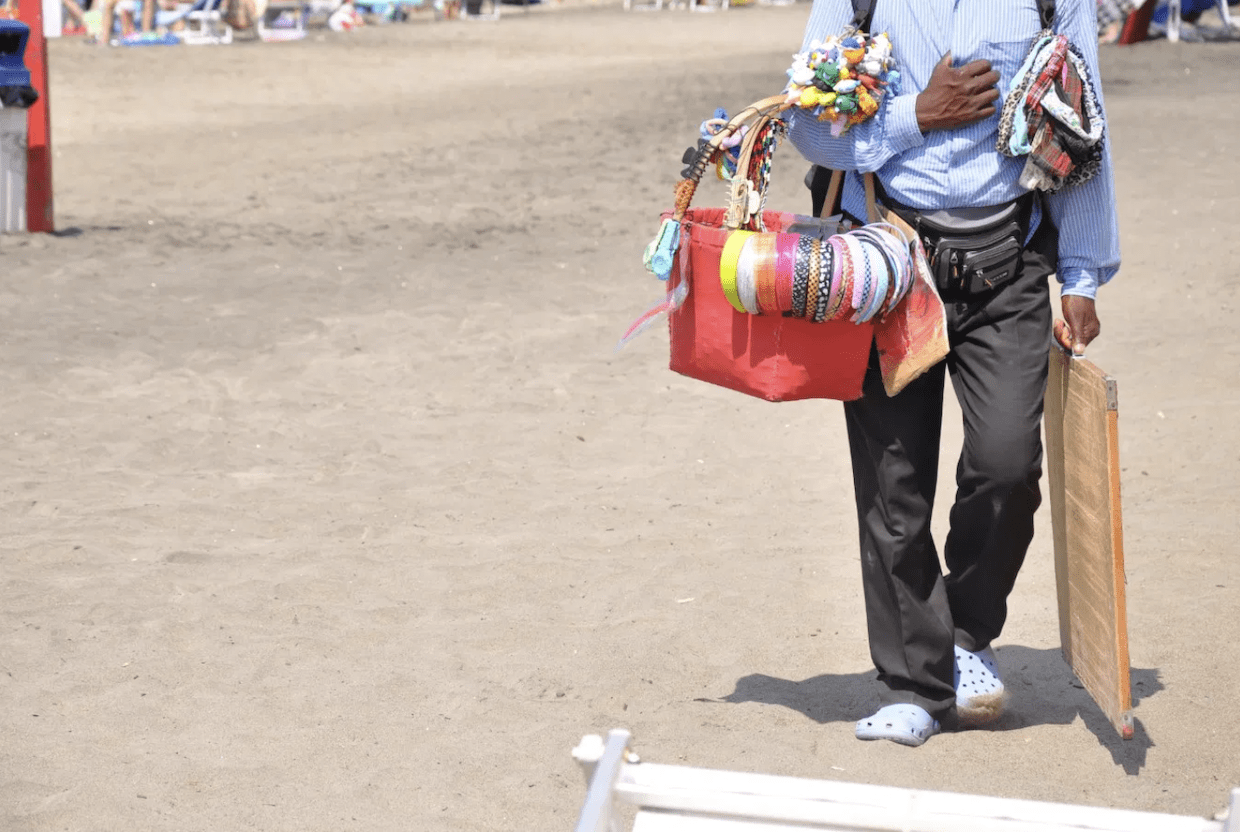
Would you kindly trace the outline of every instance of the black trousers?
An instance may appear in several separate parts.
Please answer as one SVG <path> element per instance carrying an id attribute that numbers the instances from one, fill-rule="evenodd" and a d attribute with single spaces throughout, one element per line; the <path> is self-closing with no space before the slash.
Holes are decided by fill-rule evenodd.
<path id="1" fill-rule="evenodd" d="M 1048 280 L 1057 260 L 1057 232 L 1046 218 L 1024 252 L 1019 270 L 1010 283 L 982 295 L 944 296 L 951 349 L 948 358 L 893 397 L 887 397 L 873 352 L 861 399 L 844 405 L 854 475 L 867 625 L 872 658 L 879 673 L 883 704 L 914 703 L 949 725 L 954 724 L 953 645 L 980 651 L 999 635 L 1007 616 L 1007 601 L 1033 535 L 1033 516 L 1040 503 L 1042 451 L 1040 428 L 1047 377 L 1052 322 Z M 945 575 L 930 530 L 938 470 L 945 373 L 949 373 L 963 414 L 964 442 L 956 473 L 957 491 L 944 548 Z"/>

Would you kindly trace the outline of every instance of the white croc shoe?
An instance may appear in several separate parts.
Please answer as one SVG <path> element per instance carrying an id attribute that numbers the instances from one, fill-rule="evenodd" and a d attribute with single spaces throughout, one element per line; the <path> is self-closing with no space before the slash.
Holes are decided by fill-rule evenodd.
<path id="1" fill-rule="evenodd" d="M 1007 698 L 1007 693 L 999 674 L 996 657 L 991 647 L 973 653 L 956 645 L 954 679 L 957 713 L 962 726 L 971 727 L 989 724 L 1001 717 Z"/>
<path id="2" fill-rule="evenodd" d="M 929 737 L 939 732 L 940 724 L 923 708 L 910 704 L 892 704 L 884 707 L 870 717 L 857 721 L 855 734 L 858 739 L 867 740 L 886 739 L 902 745 L 914 747 L 922 745 Z"/>

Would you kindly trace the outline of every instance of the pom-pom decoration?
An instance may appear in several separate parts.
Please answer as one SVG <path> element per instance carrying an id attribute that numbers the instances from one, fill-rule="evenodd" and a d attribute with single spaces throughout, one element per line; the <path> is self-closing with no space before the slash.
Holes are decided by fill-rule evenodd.
<path id="1" fill-rule="evenodd" d="M 796 54 L 788 73 L 790 81 L 787 92 L 787 104 L 812 112 L 820 121 L 830 122 L 833 135 L 841 135 L 851 127 L 872 117 L 878 110 L 884 95 L 897 91 L 899 76 L 893 56 L 892 43 L 885 32 L 872 37 L 860 31 L 812 43 L 810 50 Z"/>

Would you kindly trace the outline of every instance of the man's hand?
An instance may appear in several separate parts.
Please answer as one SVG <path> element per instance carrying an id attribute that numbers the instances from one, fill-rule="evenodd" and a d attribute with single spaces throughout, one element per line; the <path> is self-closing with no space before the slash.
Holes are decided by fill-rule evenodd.
<path id="1" fill-rule="evenodd" d="M 992 69 L 989 60 L 975 60 L 961 67 L 952 67 L 950 51 L 936 66 L 925 89 L 917 97 L 915 106 L 919 129 L 924 133 L 930 130 L 954 128 L 974 123 L 995 114 L 999 92 L 996 85 L 1000 79 L 999 72 Z"/>
<path id="2" fill-rule="evenodd" d="M 1054 332 L 1057 341 L 1066 349 L 1076 356 L 1084 355 L 1086 346 L 1100 334 L 1101 325 L 1096 313 L 1095 300 L 1086 297 L 1065 294 L 1060 300 L 1065 321 L 1055 321 Z"/>

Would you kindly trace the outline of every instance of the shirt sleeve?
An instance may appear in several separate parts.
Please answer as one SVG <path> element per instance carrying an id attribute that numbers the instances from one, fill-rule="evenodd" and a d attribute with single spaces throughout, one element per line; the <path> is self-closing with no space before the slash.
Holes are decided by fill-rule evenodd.
<path id="1" fill-rule="evenodd" d="M 874 173 L 893 157 L 923 143 L 923 136 L 918 127 L 915 109 L 916 95 L 899 95 L 885 99 L 874 117 L 850 128 L 848 132 L 838 137 L 832 136 L 830 122 L 820 122 L 808 111 L 794 109 L 790 118 L 789 137 L 793 144 L 808 161 L 834 169 Z"/>
<path id="2" fill-rule="evenodd" d="M 1046 196 L 1046 208 L 1059 232 L 1059 254 L 1058 277 L 1063 286 L 1060 293 L 1094 298 L 1098 288 L 1116 275 L 1120 265 L 1119 235 L 1109 131 L 1104 129 L 1104 146 L 1100 169 L 1089 181 Z M 1080 0 L 1060 0 L 1056 20 L 1056 31 L 1066 36 L 1079 51 L 1087 66 L 1105 125 L 1105 112 L 1099 71 L 1095 11 Z"/>
<path id="3" fill-rule="evenodd" d="M 834 169 L 875 172 L 893 157 L 923 143 L 923 136 L 918 126 L 915 107 L 917 94 L 885 96 L 878 112 L 871 118 L 853 127 L 841 136 L 832 136 L 830 122 L 820 122 L 808 111 L 793 109 L 789 121 L 789 137 L 793 144 L 808 161 Z M 814 0 L 802 45 L 803 52 L 815 42 L 842 31 L 852 20 L 853 11 L 849 0 Z"/>

